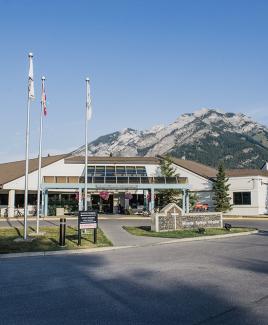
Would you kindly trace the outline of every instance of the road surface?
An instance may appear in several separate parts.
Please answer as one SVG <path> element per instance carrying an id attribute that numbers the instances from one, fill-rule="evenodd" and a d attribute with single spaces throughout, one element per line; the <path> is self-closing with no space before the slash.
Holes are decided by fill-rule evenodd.
<path id="1" fill-rule="evenodd" d="M 0 259 L 0 301 L 1 311 L 0 324 L 6 325 L 13 324 L 154 324 L 244 324 L 267 324 L 268 314 L 268 238 L 266 231 L 261 234 L 205 241 L 160 245 L 149 245 L 106 252 L 66 256 L 54 256 Z"/>

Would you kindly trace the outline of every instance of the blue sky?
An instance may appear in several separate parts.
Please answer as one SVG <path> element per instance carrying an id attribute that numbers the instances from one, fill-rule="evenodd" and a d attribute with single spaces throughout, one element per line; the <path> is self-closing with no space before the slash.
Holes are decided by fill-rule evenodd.
<path id="1" fill-rule="evenodd" d="M 32 156 L 37 155 L 38 143 L 41 75 L 46 75 L 48 115 L 44 123 L 44 152 L 53 154 L 67 152 L 83 144 L 84 138 L 85 76 L 90 76 L 93 104 L 93 117 L 89 125 L 89 137 L 93 139 L 101 135 L 128 127 L 140 129 L 148 128 L 156 124 L 165 124 L 171 122 L 184 112 L 191 112 L 204 107 L 220 109 L 224 111 L 245 113 L 264 124 L 268 125 L 268 1 L 210 0 L 183 1 L 131 0 L 64 0 L 31 1 L 27 0 L 0 0 L 0 97 L 1 101 L 0 160 L 24 159 L 28 62 L 28 52 L 34 52 L 35 87 L 37 99 L 31 106 L 31 136 L 30 151 Z"/>

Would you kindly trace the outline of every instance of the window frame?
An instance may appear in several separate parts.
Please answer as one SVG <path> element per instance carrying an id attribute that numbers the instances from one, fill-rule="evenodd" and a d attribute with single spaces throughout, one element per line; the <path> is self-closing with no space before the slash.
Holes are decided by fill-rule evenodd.
<path id="1" fill-rule="evenodd" d="M 233 205 L 245 205 L 250 206 L 252 204 L 251 195 L 251 191 L 242 191 L 238 192 L 233 192 Z M 240 195 L 240 198 L 236 197 L 236 196 Z M 248 197 L 245 196 L 248 195 Z"/>

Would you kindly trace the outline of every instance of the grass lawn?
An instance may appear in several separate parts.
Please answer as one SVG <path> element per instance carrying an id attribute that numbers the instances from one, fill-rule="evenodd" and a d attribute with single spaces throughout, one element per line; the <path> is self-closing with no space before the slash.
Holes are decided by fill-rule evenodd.
<path id="1" fill-rule="evenodd" d="M 204 234 L 200 234 L 196 229 L 190 229 L 178 230 L 163 232 L 157 232 L 151 231 L 151 230 L 150 226 L 132 227 L 123 226 L 124 229 L 130 233 L 134 235 L 141 236 L 160 237 L 167 238 L 187 238 L 194 237 L 207 236 L 220 235 L 244 232 L 255 230 L 254 228 L 233 228 L 229 231 L 222 228 L 208 228 L 206 229 Z"/>
<path id="2" fill-rule="evenodd" d="M 40 227 L 40 232 L 45 232 L 44 236 L 35 236 L 32 242 L 22 242 L 24 241 L 17 242 L 13 240 L 19 237 L 23 237 L 23 228 L 0 228 L 0 254 L 5 253 L 30 252 L 39 251 L 50 251 L 55 250 L 93 248 L 99 247 L 112 246 L 112 243 L 109 241 L 100 228 L 98 228 L 97 235 L 97 244 L 93 244 L 93 230 L 88 229 L 86 234 L 82 234 L 81 246 L 77 246 L 77 241 L 78 237 L 77 228 L 70 226 L 66 226 L 66 247 L 63 248 L 59 247 L 58 240 L 59 242 L 59 227 Z M 29 227 L 28 234 L 36 230 L 34 227 Z"/>

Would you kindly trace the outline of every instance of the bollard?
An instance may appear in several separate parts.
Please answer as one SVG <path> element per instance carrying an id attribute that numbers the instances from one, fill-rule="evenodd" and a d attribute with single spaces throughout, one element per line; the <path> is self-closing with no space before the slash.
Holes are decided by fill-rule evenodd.
<path id="1" fill-rule="evenodd" d="M 97 228 L 95 228 L 94 231 L 93 236 L 94 240 L 94 244 L 98 243 L 97 242 Z"/>
<path id="2" fill-rule="evenodd" d="M 65 242 L 66 226 L 66 218 L 60 218 L 60 227 L 59 242 L 60 247 L 65 247 Z"/>

